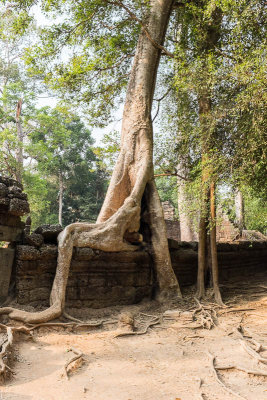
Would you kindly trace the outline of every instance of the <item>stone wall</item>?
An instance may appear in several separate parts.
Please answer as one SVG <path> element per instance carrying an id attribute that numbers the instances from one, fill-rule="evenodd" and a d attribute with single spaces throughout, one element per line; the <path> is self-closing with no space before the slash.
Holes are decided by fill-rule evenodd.
<path id="1" fill-rule="evenodd" d="M 175 241 L 179 241 L 181 240 L 180 227 L 180 223 L 179 221 L 165 220 L 167 234 L 167 238 L 170 239 L 177 240 Z"/>
<path id="2" fill-rule="evenodd" d="M 68 306 L 98 308 L 112 305 L 137 303 L 145 297 L 151 297 L 154 290 L 155 282 L 151 257 L 145 249 L 135 252 L 106 253 L 101 251 L 83 248 L 74 250 L 66 296 Z M 17 299 L 20 304 L 41 305 L 48 306 L 50 292 L 56 268 L 57 248 L 55 244 L 45 243 L 38 248 L 27 245 L 17 246 L 16 263 L 16 287 Z M 222 243 L 218 244 L 218 254 L 221 282 L 238 278 L 251 277 L 256 273 L 266 270 L 267 248 L 267 242 L 254 242 L 251 248 L 251 242 L 243 242 L 234 244 Z M 196 283 L 197 273 L 197 243 L 176 242 L 170 239 L 169 246 L 174 270 L 182 287 Z"/>
<path id="3" fill-rule="evenodd" d="M 162 205 L 166 227 L 167 235 L 168 239 L 172 239 L 177 241 L 181 241 L 180 228 L 180 223 L 177 219 L 175 215 L 175 209 L 169 200 L 164 202 L 162 202 Z"/>
<path id="4" fill-rule="evenodd" d="M 9 288 L 13 262 L 15 251 L 15 244 L 22 240 L 24 225 L 20 218 L 22 216 L 30 212 L 26 194 L 22 192 L 23 188 L 20 183 L 12 179 L 0 176 L 0 253 L 0 302 L 2 303 L 7 297 Z"/>
<path id="5" fill-rule="evenodd" d="M 152 274 L 151 261 L 148 253 L 144 251 L 112 253 L 105 253 L 101 251 L 86 248 L 78 249 L 74 249 L 66 296 L 68 306 L 73 306 L 80 307 L 84 306 L 96 308 L 112 305 L 137 303 L 145 297 L 151 297 L 152 291 Z M 38 249 L 32 246 L 22 245 L 17 247 L 16 266 L 16 287 L 17 299 L 20 304 L 30 304 L 35 306 L 39 304 L 48 305 L 49 296 L 56 268 L 57 256 L 57 246 L 52 244 L 45 244 Z"/>
<path id="6" fill-rule="evenodd" d="M 29 222 L 26 228 L 20 217 L 29 212 L 27 197 L 22 191 L 22 187 L 18 182 L 0 176 L 0 241 L 10 242 L 4 248 L 0 248 L 0 302 L 7 297 L 11 275 L 14 281 L 18 303 L 36 306 L 48 306 L 50 293 L 57 265 L 57 235 L 62 229 L 60 225 L 43 225 L 30 234 Z M 141 247 L 139 251 L 133 252 L 107 253 L 101 251 L 89 249 L 74 249 L 67 289 L 67 306 L 98 308 L 113 305 L 137 303 L 145 297 L 152 297 L 155 289 L 155 275 L 151 256 L 147 248 Z M 218 256 L 221 282 L 246 277 L 253 279 L 254 274 L 266 270 L 267 248 L 267 241 L 249 243 L 244 241 L 239 243 L 218 243 Z M 197 270 L 197 243 L 181 242 L 174 240 L 180 237 L 179 222 L 174 220 L 173 210 L 168 209 L 168 218 L 166 222 L 168 232 L 170 252 L 174 270 L 181 286 L 191 285 L 196 282 Z M 12 273 L 12 264 L 15 253 L 15 260 Z"/>
<path id="7" fill-rule="evenodd" d="M 228 216 L 224 213 L 221 212 L 223 211 L 218 210 L 218 220 L 216 228 L 216 237 L 217 241 L 222 242 L 227 242 L 232 241 L 239 236 L 239 232 L 238 228 L 234 226 L 234 224 L 230 221 Z"/>
<path id="8" fill-rule="evenodd" d="M 21 240 L 21 235 L 23 231 L 24 225 L 21 221 L 20 217 L 28 213 L 29 213 L 29 205 L 27 199 L 27 195 L 22 192 L 22 185 L 13 179 L 7 178 L 0 176 L 0 241 L 12 242 Z"/>

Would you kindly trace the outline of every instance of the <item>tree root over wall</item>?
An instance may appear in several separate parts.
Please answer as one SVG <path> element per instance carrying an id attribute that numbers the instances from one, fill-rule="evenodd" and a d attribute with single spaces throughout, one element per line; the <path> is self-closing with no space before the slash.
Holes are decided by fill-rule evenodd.
<path id="1" fill-rule="evenodd" d="M 181 294 L 177 280 L 172 268 L 162 208 L 159 197 L 153 177 L 153 129 L 151 117 L 151 112 L 158 67 L 162 48 L 155 46 L 155 43 L 163 43 L 174 0 L 152 1 L 147 11 L 146 26 L 152 37 L 147 36 L 143 29 L 140 33 L 128 85 L 123 115 L 121 138 L 121 149 L 99 217 L 96 224 L 80 223 L 75 223 L 68 226 L 58 235 L 58 258 L 56 274 L 50 297 L 50 307 L 46 310 L 40 312 L 32 313 L 7 307 L 0 309 L 0 314 L 8 314 L 10 318 L 29 324 L 43 323 L 59 317 L 64 310 L 66 289 L 72 255 L 73 247 L 88 247 L 110 252 L 129 251 L 134 251 L 139 247 L 131 243 L 142 242 L 143 238 L 140 232 L 141 204 L 146 216 L 146 223 L 148 227 L 152 251 L 152 256 L 158 284 L 158 294 L 163 301 L 171 297 L 179 298 Z"/>

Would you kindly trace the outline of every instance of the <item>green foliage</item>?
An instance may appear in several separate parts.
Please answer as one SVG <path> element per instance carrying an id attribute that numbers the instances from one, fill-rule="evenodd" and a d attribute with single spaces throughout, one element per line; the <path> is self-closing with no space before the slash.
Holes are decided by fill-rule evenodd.
<path id="1" fill-rule="evenodd" d="M 40 225 L 46 223 L 57 223 L 58 219 L 57 214 L 53 214 L 51 208 L 52 203 L 53 205 L 53 198 L 55 199 L 57 195 L 53 186 L 48 180 L 44 179 L 40 173 L 36 172 L 33 173 L 31 170 L 27 169 L 24 171 L 23 178 L 24 189 L 27 194 L 30 204 L 31 217 L 32 221 L 32 229 L 34 229 Z"/>
<path id="2" fill-rule="evenodd" d="M 34 125 L 29 135 L 30 143 L 27 149 L 28 153 L 36 162 L 35 168 L 38 172 L 46 181 L 48 190 L 44 199 L 49 199 L 50 209 L 50 218 L 55 222 L 58 211 L 58 195 L 61 179 L 63 183 L 63 221 L 64 225 L 68 224 L 77 220 L 81 220 L 94 221 L 96 218 L 102 204 L 106 187 L 106 177 L 105 173 L 98 165 L 98 160 L 92 147 L 93 141 L 91 133 L 85 126 L 78 116 L 72 113 L 68 107 L 59 106 L 54 109 L 47 107 L 37 110 L 34 120 Z"/>
<path id="3" fill-rule="evenodd" d="M 251 230 L 256 230 L 261 232 L 266 235 L 267 233 L 267 207 L 266 200 L 262 198 L 257 194 L 249 188 L 245 188 L 243 191 L 244 201 L 244 207 L 245 223 L 246 229 Z"/>
<path id="4" fill-rule="evenodd" d="M 97 147 L 94 151 L 99 160 L 99 166 L 101 167 L 111 176 L 114 167 L 118 157 L 120 149 L 120 135 L 118 131 L 114 131 L 104 135 L 104 136 L 101 142 L 101 146 Z"/>
<path id="5" fill-rule="evenodd" d="M 0 173 L 7 174 L 16 177 L 17 165 L 16 163 L 15 152 L 18 147 L 22 147 L 22 143 L 17 140 L 16 114 L 17 104 L 20 98 L 23 102 L 22 108 L 23 112 L 20 118 L 22 123 L 28 119 L 32 112 L 34 100 L 36 99 L 37 89 L 35 83 L 26 76 L 21 60 L 21 55 L 26 44 L 26 36 L 35 29 L 31 23 L 31 19 L 25 11 L 19 11 L 15 10 L 11 7 L 4 7 L 0 5 L 0 132 Z"/>
<path id="6" fill-rule="evenodd" d="M 159 194 L 161 202 L 168 201 L 174 206 L 176 215 L 178 218 L 178 208 L 177 187 L 177 178 L 172 176 L 167 176 L 169 177 L 157 177 L 155 180 L 156 184 Z"/>
<path id="7" fill-rule="evenodd" d="M 40 1 L 42 9 L 48 17 L 57 17 L 57 22 L 39 29 L 39 39 L 37 43 L 27 48 L 24 56 L 30 76 L 42 76 L 47 85 L 73 104 L 86 107 L 86 115 L 90 122 L 103 127 L 109 120 L 111 111 L 122 102 L 128 80 L 129 72 L 140 28 L 139 24 L 129 18 L 129 13 L 116 2 L 108 2 L 104 0 L 95 0 L 74 2 L 70 0 L 61 0 L 56 2 Z M 146 12 L 146 5 L 138 1 L 131 1 L 127 6 L 140 17 Z M 29 6 L 29 2 L 18 1 L 23 6 Z"/>

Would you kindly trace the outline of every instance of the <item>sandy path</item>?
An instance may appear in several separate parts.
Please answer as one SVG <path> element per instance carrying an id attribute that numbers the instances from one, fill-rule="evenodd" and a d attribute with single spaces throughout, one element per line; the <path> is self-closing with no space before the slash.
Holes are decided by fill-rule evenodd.
<path id="1" fill-rule="evenodd" d="M 1 389 L 0 399 L 7 400 L 134 400 L 209 400 L 234 400 L 239 398 L 226 392 L 215 380 L 207 352 L 208 350 L 217 357 L 218 364 L 222 365 L 237 364 L 243 367 L 267 372 L 267 365 L 256 363 L 242 348 L 236 334 L 232 332 L 233 327 L 238 326 L 242 317 L 242 325 L 250 329 L 256 340 L 267 343 L 266 310 L 266 300 L 262 297 L 254 301 L 242 301 L 242 307 L 256 308 L 245 312 L 222 314 L 219 318 L 219 326 L 211 330 L 181 327 L 181 320 L 165 322 L 160 326 L 152 328 L 146 335 L 114 338 L 114 327 L 110 327 L 111 330 L 96 330 L 75 334 L 41 328 L 35 336 L 35 341 L 23 341 L 18 346 L 18 354 L 14 369 L 17 375 Z M 255 376 L 233 370 L 228 370 L 219 374 L 226 385 L 248 400 L 267 400 L 267 378 Z M 73 354 L 67 350 L 72 346 L 84 353 L 84 364 L 72 372 L 69 380 L 62 374 L 64 364 Z M 203 379 L 203 385 L 199 390 L 199 379 Z M 267 351 L 262 353 L 267 358 Z"/>

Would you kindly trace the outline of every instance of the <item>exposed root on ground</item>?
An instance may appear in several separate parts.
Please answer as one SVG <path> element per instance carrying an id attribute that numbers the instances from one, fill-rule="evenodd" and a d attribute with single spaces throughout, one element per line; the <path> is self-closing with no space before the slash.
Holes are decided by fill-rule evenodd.
<path id="1" fill-rule="evenodd" d="M 0 329 L 4 330 L 6 332 L 6 336 L 3 341 L 0 345 L 0 382 L 1 380 L 5 381 L 5 380 L 9 375 L 12 371 L 8 364 L 10 363 L 12 356 L 13 345 L 14 339 L 14 333 L 18 332 L 25 333 L 31 335 L 31 334 L 30 330 L 26 327 L 22 326 L 17 327 L 7 326 L 3 324 L 0 323 Z"/>
<path id="2" fill-rule="evenodd" d="M 259 362 L 266 364 L 267 364 L 267 358 L 263 357 L 253 349 L 249 346 L 248 345 L 244 340 L 240 340 L 240 343 L 243 349 L 253 358 Z"/>
<path id="3" fill-rule="evenodd" d="M 12 372 L 8 364 L 9 362 L 9 354 L 11 351 L 12 346 L 13 342 L 13 333 L 12 328 L 8 327 L 7 326 L 6 332 L 6 336 L 4 340 L 0 345 L 0 350 L 1 348 L 0 355 L 0 380 L 4 381 L 11 372 Z"/>
<path id="4" fill-rule="evenodd" d="M 259 371 L 247 369 L 243 367 L 236 365 L 229 365 L 227 366 L 216 366 L 216 369 L 219 370 L 228 370 L 233 369 L 244 372 L 250 375 L 258 376 L 262 376 L 267 377 L 267 372 L 261 371 Z"/>
<path id="5" fill-rule="evenodd" d="M 237 329 L 234 330 L 238 335 L 240 339 L 239 340 L 241 346 L 247 354 L 258 362 L 260 362 L 264 364 L 267 364 L 267 358 L 262 356 L 259 352 L 267 350 L 267 347 L 262 344 L 261 344 L 254 339 L 250 333 L 248 337 L 245 333 L 245 332 L 244 328 L 240 324 Z M 255 349 L 250 346 L 249 344 L 250 344 L 255 347 Z"/>
<path id="6" fill-rule="evenodd" d="M 83 322 L 79 323 L 75 322 L 52 322 L 42 323 L 34 325 L 25 326 L 23 325 L 18 327 L 14 326 L 10 327 L 0 323 L 0 328 L 4 329 L 11 328 L 13 332 L 19 332 L 31 334 L 34 330 L 42 327 L 46 327 L 50 328 L 57 327 L 67 328 L 71 327 L 73 329 L 90 327 L 94 328 L 95 327 L 99 327 L 105 324 L 114 324 L 118 321 L 114 320 L 99 320 L 101 321 Z"/>
<path id="7" fill-rule="evenodd" d="M 200 321 L 199 321 L 202 327 L 209 330 L 216 325 L 217 325 L 217 314 L 215 309 L 211 306 L 204 305 L 196 298 L 194 298 L 194 299 L 198 305 L 198 309 L 197 307 L 193 312 L 192 317 L 193 321 L 197 320 L 197 314 L 200 318 Z"/>
<path id="8" fill-rule="evenodd" d="M 220 311 L 220 314 L 239 312 L 248 311 L 252 311 L 257 309 L 255 308 L 228 308 L 230 309 Z"/>
<path id="9" fill-rule="evenodd" d="M 85 322 L 81 320 L 71 316 L 72 315 L 70 315 L 64 310 L 62 314 L 62 315 L 65 319 L 73 321 L 78 323 L 82 323 Z"/>
<path id="10" fill-rule="evenodd" d="M 6 331 L 6 337 L 0 345 L 0 382 L 1 380 L 5 381 L 6 379 L 12 371 L 9 365 L 12 352 L 12 348 L 14 339 L 14 333 L 22 333 L 30 335 L 32 338 L 33 331 L 39 328 L 43 327 L 52 328 L 54 327 L 69 328 L 75 329 L 80 328 L 93 327 L 98 327 L 102 326 L 107 323 L 114 323 L 117 321 L 101 320 L 102 321 L 90 322 L 83 322 L 79 323 L 75 322 L 70 322 L 66 323 L 60 322 L 53 322 L 41 323 L 36 325 L 30 326 L 8 326 L 4 324 L 0 323 L 0 329 Z M 77 354 L 65 365 L 66 374 L 68 377 L 67 371 L 67 367 L 77 359 L 82 357 L 82 355 L 74 349 L 70 349 Z"/>
<path id="11" fill-rule="evenodd" d="M 143 335 L 147 333 L 149 328 L 153 326 L 161 323 L 160 318 L 156 316 L 145 326 L 145 328 L 144 329 L 140 331 L 122 332 L 115 335 L 114 338 L 129 336 L 139 335 Z"/>
<path id="12" fill-rule="evenodd" d="M 208 351 L 209 360 L 210 358 L 210 363 L 214 376 L 216 380 L 225 391 L 240 399 L 245 400 L 249 400 L 238 393 L 226 386 L 220 378 L 217 371 L 217 367 L 215 366 L 216 362 L 216 357 L 214 356 L 209 352 Z"/>
<path id="13" fill-rule="evenodd" d="M 82 361 L 83 353 L 76 349 L 72 347 L 67 351 L 70 351 L 74 353 L 75 355 L 69 360 L 65 363 L 64 368 L 65 374 L 68 380 L 70 377 L 70 369 L 72 373 L 74 369 L 78 368 L 78 366 L 76 362 L 76 366 L 72 366 L 71 370 L 69 367 L 75 362 L 75 361 L 80 360 Z"/>

